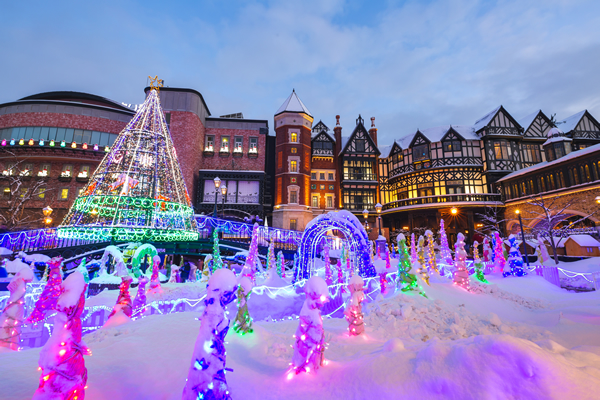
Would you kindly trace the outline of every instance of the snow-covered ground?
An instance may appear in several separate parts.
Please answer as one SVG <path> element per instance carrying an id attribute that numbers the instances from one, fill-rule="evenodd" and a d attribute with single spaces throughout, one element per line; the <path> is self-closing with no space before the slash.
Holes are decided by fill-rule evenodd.
<path id="1" fill-rule="evenodd" d="M 472 283 L 472 292 L 467 292 L 443 278 L 432 276 L 431 285 L 424 287 L 428 297 L 398 293 L 365 305 L 366 335 L 349 338 L 345 319 L 325 319 L 324 324 L 328 348 L 324 354 L 329 363 L 316 373 L 302 374 L 287 380 L 287 373 L 292 354 L 291 346 L 298 321 L 254 322 L 254 334 L 239 336 L 231 330 L 227 337 L 227 365 L 234 370 L 226 375 L 233 399 L 414 399 L 597 399 L 600 392 L 600 292 L 575 293 L 556 287 L 537 275 L 504 278 L 491 274 L 489 285 Z M 88 374 L 87 399 L 178 399 L 181 395 L 199 326 L 198 313 L 186 312 L 166 315 L 154 315 L 116 327 L 97 330 L 83 338 L 94 354 L 86 359 Z M 0 354 L 1 399 L 30 399 L 38 384 L 37 362 L 40 348 Z M 163 284 L 163 299 L 200 296 L 205 284 Z M 249 302 L 251 315 L 254 306 L 257 314 L 265 315 L 265 306 L 271 300 L 274 315 L 286 307 L 298 306 L 298 299 L 272 299 L 265 294 Z M 108 291 L 89 299 L 86 305 L 114 304 L 119 291 Z"/>

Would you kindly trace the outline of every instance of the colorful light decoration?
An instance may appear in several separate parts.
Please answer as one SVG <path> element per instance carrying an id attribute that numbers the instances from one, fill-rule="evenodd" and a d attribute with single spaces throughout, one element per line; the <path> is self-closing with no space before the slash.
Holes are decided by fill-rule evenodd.
<path id="1" fill-rule="evenodd" d="M 39 146 L 43 146 L 45 145 L 45 141 L 42 139 L 40 139 L 38 143 Z"/>
<path id="2" fill-rule="evenodd" d="M 219 230 L 214 228 L 212 236 L 213 240 L 213 249 L 212 270 L 213 274 L 216 270 L 223 268 L 223 263 L 222 258 L 220 254 L 219 241 L 219 239 L 218 234 Z"/>
<path id="3" fill-rule="evenodd" d="M 15 145 L 15 139 L 11 139 L 10 144 L 11 145 Z"/>
<path id="4" fill-rule="evenodd" d="M 7 144 L 7 140 L 5 139 L 4 138 L 1 142 L 2 147 L 3 146 L 6 146 Z"/>
<path id="5" fill-rule="evenodd" d="M 323 260 L 325 267 L 325 275 L 326 283 L 330 286 L 333 282 L 333 277 L 331 268 L 331 264 L 329 252 L 330 251 L 328 242 L 325 239 L 325 243 L 323 251 Z"/>
<path id="6" fill-rule="evenodd" d="M 453 265 L 453 261 L 451 251 L 448 243 L 444 220 L 442 219 L 440 222 L 440 254 L 442 262 L 448 265 Z"/>
<path id="7" fill-rule="evenodd" d="M 94 144 L 94 148 L 93 146 L 94 151 L 98 151 L 99 149 L 99 148 L 98 144 Z"/>
<path id="8" fill-rule="evenodd" d="M 416 272 L 420 274 L 423 280 L 429 285 L 429 276 L 427 272 L 426 266 L 426 262 L 424 256 L 424 237 L 420 235 L 418 243 L 418 248 L 417 252 L 418 256 L 418 261 L 419 267 L 418 267 Z"/>
<path id="9" fill-rule="evenodd" d="M 484 266 L 483 263 L 480 258 L 479 253 L 478 247 L 479 243 L 476 241 L 474 241 L 473 246 L 473 254 L 474 260 L 473 264 L 475 269 L 475 276 L 478 281 L 485 283 L 490 283 L 485 279 L 483 270 Z"/>
<path id="10" fill-rule="evenodd" d="M 422 289 L 419 285 L 416 275 L 409 273 L 412 269 L 412 265 L 406 244 L 406 239 L 404 235 L 400 233 L 399 238 L 399 249 L 398 278 L 397 284 L 400 288 L 402 292 L 416 291 L 425 297 L 427 297 Z"/>
<path id="11" fill-rule="evenodd" d="M 87 143 L 83 143 L 82 147 L 85 151 L 86 149 L 87 151 L 88 147 Z"/>
<path id="12" fill-rule="evenodd" d="M 503 277 L 512 276 L 510 275 L 519 277 L 527 275 L 523 268 L 523 257 L 520 252 L 518 244 L 516 239 L 514 235 L 509 236 L 510 249 L 508 263 L 505 267 L 503 273 Z"/>
<path id="13" fill-rule="evenodd" d="M 470 290 L 470 285 L 468 271 L 466 265 L 466 258 L 467 254 L 464 248 L 465 244 L 464 240 L 464 236 L 462 233 L 458 233 L 457 237 L 457 241 L 455 245 L 455 268 L 453 280 L 456 285 L 460 286 L 468 291 Z"/>
<path id="14" fill-rule="evenodd" d="M 151 90 L 146 100 L 132 119 L 118 136 L 111 151 L 107 153 L 91 178 L 87 187 L 74 203 L 62 223 L 58 228 L 58 237 L 74 239 L 154 242 L 171 241 L 195 241 L 198 237 L 194 213 L 181 171 L 174 152 L 174 148 L 156 90 Z M 144 165 L 143 161 L 149 153 L 155 162 L 150 165 Z M 125 184 L 119 187 L 117 180 L 126 175 Z M 95 209 L 99 212 L 95 216 L 90 213 Z M 131 184 L 144 181 L 143 185 Z M 126 184 L 128 190 L 122 190 Z"/>
<path id="15" fill-rule="evenodd" d="M 54 257 L 48 263 L 48 267 L 49 271 L 48 276 L 48 281 L 44 288 L 42 293 L 35 305 L 35 308 L 28 318 L 27 321 L 31 323 L 37 323 L 44 319 L 46 313 L 55 308 L 58 299 L 62 291 L 62 276 L 60 268 L 62 264 L 63 259 L 59 257 Z"/>
<path id="16" fill-rule="evenodd" d="M 34 141 L 35 140 L 31 139 L 28 141 L 28 145 L 33 146 L 34 145 Z"/>
<path id="17" fill-rule="evenodd" d="M 506 264 L 506 260 L 504 256 L 504 246 L 502 241 L 497 231 L 493 232 L 494 252 L 494 260 L 495 270 L 498 272 L 503 272 Z"/>
<path id="18" fill-rule="evenodd" d="M 109 146 L 105 146 L 105 150 L 103 150 L 107 153 L 110 152 L 110 147 Z"/>
<path id="19" fill-rule="evenodd" d="M 21 330 L 24 318 L 24 299 L 26 292 L 26 285 L 33 280 L 33 272 L 25 265 L 14 277 L 8 286 L 8 290 L 10 291 L 10 295 L 0 317 L 0 347 L 8 348 L 15 351 L 19 349 L 20 343 Z"/>
<path id="20" fill-rule="evenodd" d="M 434 246 L 435 243 L 433 238 L 433 234 L 431 230 L 427 230 L 426 233 L 428 245 L 428 251 L 427 266 L 432 270 L 438 273 L 439 275 L 439 269 L 438 271 L 436 260 Z"/>
<path id="21" fill-rule="evenodd" d="M 19 145 L 24 145 L 25 143 L 24 139 L 20 139 L 19 141 Z"/>
<path id="22" fill-rule="evenodd" d="M 71 148 L 77 148 L 77 144 L 74 140 L 71 145 Z"/>
<path id="23" fill-rule="evenodd" d="M 55 147 L 55 142 L 54 140 L 50 140 L 49 146 L 51 147 Z"/>
<path id="24" fill-rule="evenodd" d="M 242 335 L 253 332 L 252 325 L 253 321 L 248 310 L 248 303 L 252 290 L 252 283 L 248 277 L 241 277 L 237 295 L 237 302 L 238 308 L 233 327 L 234 331 Z"/>
<path id="25" fill-rule="evenodd" d="M 364 281 L 359 275 L 354 275 L 350 280 L 348 286 L 351 296 L 351 298 L 344 313 L 349 326 L 348 327 L 350 336 L 356 336 L 362 334 L 364 331 L 364 316 L 362 310 L 362 303 L 364 300 Z"/>

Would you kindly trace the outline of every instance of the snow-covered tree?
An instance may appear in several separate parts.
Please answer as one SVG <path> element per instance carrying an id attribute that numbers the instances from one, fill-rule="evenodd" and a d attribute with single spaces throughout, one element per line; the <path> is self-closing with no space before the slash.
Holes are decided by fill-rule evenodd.
<path id="1" fill-rule="evenodd" d="M 4 347 L 13 350 L 18 350 L 20 344 L 21 328 L 24 322 L 24 299 L 26 291 L 26 285 L 31 282 L 34 278 L 32 270 L 28 267 L 22 267 L 12 279 L 8 286 L 10 294 L 0 317 L 0 347 Z"/>
<path id="2" fill-rule="evenodd" d="M 294 351 L 292 362 L 292 369 L 287 378 L 304 371 L 309 373 L 312 369 L 316 371 L 323 364 L 325 347 L 323 323 L 320 309 L 327 300 L 329 296 L 328 287 L 325 281 L 321 278 L 317 276 L 313 276 L 306 282 L 305 289 L 306 299 L 300 312 L 299 325 L 294 336 L 295 340 L 293 347 Z"/>
<path id="3" fill-rule="evenodd" d="M 222 258 L 220 254 L 219 240 L 218 233 L 219 229 L 215 228 L 212 235 L 213 239 L 213 249 L 212 262 L 213 260 L 212 268 L 212 272 L 214 272 L 218 269 L 224 268 L 223 267 L 223 263 Z"/>
<path id="4" fill-rule="evenodd" d="M 411 235 L 411 244 L 410 242 L 411 250 L 411 263 L 414 264 L 417 262 L 418 258 L 417 252 L 416 248 L 415 235 L 413 232 Z"/>
<path id="5" fill-rule="evenodd" d="M 231 399 L 226 379 L 226 352 L 224 340 L 229 328 L 229 320 L 225 313 L 225 307 L 234 299 L 238 284 L 234 273 L 228 269 L 221 268 L 215 271 L 210 278 L 207 287 L 207 293 L 204 302 L 206 306 L 201 317 L 200 329 L 197 337 L 185 386 L 183 391 L 182 400 L 215 399 Z"/>
<path id="6" fill-rule="evenodd" d="M 428 246 L 427 244 L 428 253 L 427 262 L 427 267 L 436 272 L 439 273 L 437 266 L 436 258 L 435 253 L 435 244 L 432 231 L 427 229 L 426 233 Z"/>
<path id="7" fill-rule="evenodd" d="M 350 300 L 347 305 L 344 313 L 349 324 L 349 332 L 350 336 L 357 336 L 364 332 L 364 316 L 362 310 L 362 303 L 364 300 L 364 279 L 357 274 L 350 278 L 348 286 L 351 296 Z"/>
<path id="8" fill-rule="evenodd" d="M 271 269 L 276 268 L 276 264 L 274 246 L 274 237 L 271 237 L 268 248 L 267 261 L 267 270 Z"/>
<path id="9" fill-rule="evenodd" d="M 282 251 L 279 251 L 277 255 L 277 262 L 276 260 L 277 266 L 277 272 L 280 278 L 286 277 L 285 276 L 285 268 L 284 259 Z"/>
<path id="10" fill-rule="evenodd" d="M 138 286 L 136 295 L 133 301 L 133 313 L 136 314 L 141 312 L 141 310 L 145 310 L 147 301 L 146 296 L 146 286 L 149 281 L 145 275 L 141 275 L 138 281 Z"/>
<path id="11" fill-rule="evenodd" d="M 506 221 L 504 218 L 504 207 L 502 203 L 498 202 L 494 202 L 486 205 L 483 213 L 476 213 L 476 215 L 481 224 L 480 227 L 475 229 L 475 231 L 485 237 L 492 234 L 492 232 L 496 231 L 501 232 Z"/>
<path id="12" fill-rule="evenodd" d="M 90 279 L 89 276 L 89 272 L 86 265 L 86 258 L 84 257 L 79 265 L 77 269 L 80 273 L 81 272 L 84 277 L 86 288 L 84 292 L 85 297 L 87 298 L 88 296 L 89 283 Z"/>
<path id="13" fill-rule="evenodd" d="M 39 365 L 41 372 L 39 387 L 33 396 L 33 400 L 53 400 L 57 399 L 66 400 L 84 399 L 87 379 L 87 371 L 83 357 L 90 354 L 89 350 L 82 340 L 81 317 L 85 303 L 84 291 L 85 287 L 85 282 L 81 273 L 76 271 L 65 279 L 62 284 L 61 294 L 56 303 L 56 309 L 57 313 L 54 318 L 53 333 L 40 352 Z"/>
<path id="14" fill-rule="evenodd" d="M 124 315 L 128 318 L 130 318 L 132 314 L 132 303 L 129 291 L 129 289 L 132 279 L 129 275 L 125 277 L 122 277 L 122 281 L 119 288 L 120 292 L 116 303 L 111 313 L 108 318 L 107 323 L 108 324 L 111 318 L 118 315 L 120 316 Z"/>
<path id="15" fill-rule="evenodd" d="M 458 233 L 457 237 L 457 241 L 455 245 L 455 262 L 454 262 L 456 270 L 454 272 L 453 280 L 455 284 L 462 287 L 467 290 L 471 289 L 470 288 L 470 284 L 466 261 L 467 254 L 464 248 L 465 244 L 464 240 L 464 236 L 462 233 Z"/>
<path id="16" fill-rule="evenodd" d="M 180 268 L 178 265 L 174 264 L 172 264 L 171 267 L 171 272 L 170 277 L 168 283 L 180 283 L 181 280 L 180 275 Z"/>
<path id="17" fill-rule="evenodd" d="M 418 267 L 416 272 L 420 274 L 422 279 L 429 285 L 429 276 L 427 272 L 426 263 L 424 256 L 424 237 L 420 235 L 417 248 L 418 260 L 417 259 Z"/>
<path id="18" fill-rule="evenodd" d="M 441 261 L 451 267 L 453 264 L 452 254 L 448 243 L 444 220 L 442 219 L 440 222 L 440 255 Z"/>
<path id="19" fill-rule="evenodd" d="M 258 255 L 258 251 L 259 227 L 258 223 L 255 223 L 253 228 L 252 237 L 248 252 L 243 269 L 241 275 L 249 277 L 254 284 L 256 281 L 256 264 Z"/>
<path id="20" fill-rule="evenodd" d="M 238 308 L 233 327 L 234 331 L 243 335 L 247 333 L 253 333 L 252 324 L 252 319 L 248 310 L 248 301 L 252 292 L 253 285 L 251 280 L 248 277 L 242 276 L 239 281 L 239 286 L 237 294 L 238 304 Z"/>

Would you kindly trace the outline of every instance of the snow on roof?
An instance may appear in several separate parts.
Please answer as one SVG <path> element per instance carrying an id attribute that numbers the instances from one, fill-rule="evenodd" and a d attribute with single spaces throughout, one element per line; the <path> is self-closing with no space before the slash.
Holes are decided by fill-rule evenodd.
<path id="1" fill-rule="evenodd" d="M 341 139 L 341 147 L 340 155 L 345 148 L 347 143 L 350 137 L 351 136 L 342 136 Z"/>
<path id="2" fill-rule="evenodd" d="M 537 116 L 541 111 L 541 109 L 538 110 L 524 117 L 517 121 L 524 129 L 525 132 L 533 122 Z"/>
<path id="3" fill-rule="evenodd" d="M 565 156 L 553 161 L 549 162 L 545 161 L 523 169 L 514 172 L 502 178 L 497 181 L 498 182 L 504 181 L 533 171 L 547 166 L 558 164 L 565 161 L 571 160 L 578 157 L 590 154 L 596 151 L 600 151 L 600 144 L 595 144 L 595 145 L 588 147 L 584 149 L 573 151 Z"/>
<path id="4" fill-rule="evenodd" d="M 578 234 L 574 235 L 570 235 L 567 240 L 571 239 L 580 246 L 585 247 L 600 247 L 600 242 L 591 236 L 587 234 Z"/>
<path id="5" fill-rule="evenodd" d="M 466 140 L 480 140 L 479 136 L 476 135 L 473 126 L 467 125 L 445 125 L 441 126 L 429 128 L 422 130 L 418 130 L 411 134 L 405 136 L 396 141 L 400 145 L 403 150 L 409 147 L 415 135 L 419 132 L 432 142 L 440 142 L 442 139 L 448 132 L 451 128 Z"/>
<path id="6" fill-rule="evenodd" d="M 544 146 L 551 143 L 565 141 L 573 141 L 571 140 L 573 139 L 562 136 L 553 136 L 545 141 L 543 144 L 543 146 Z"/>
<path id="7" fill-rule="evenodd" d="M 565 238 L 557 237 L 553 237 L 554 242 L 557 248 L 564 248 L 565 246 L 566 239 Z M 550 239 L 548 238 L 543 238 L 544 242 L 547 242 L 549 246 L 550 244 L 551 246 Z"/>
<path id="8" fill-rule="evenodd" d="M 380 158 L 385 158 L 389 157 L 391 149 L 392 149 L 393 145 L 385 145 L 381 146 L 381 145 L 377 147 L 379 149 L 381 153 Z"/>
<path id="9" fill-rule="evenodd" d="M 275 115 L 285 112 L 295 112 L 304 113 L 310 116 L 312 116 L 311 114 L 299 98 L 294 89 L 292 93 L 278 110 Z"/>
<path id="10" fill-rule="evenodd" d="M 576 128 L 577 125 L 583 116 L 586 111 L 587 110 L 583 110 L 561 121 L 557 121 L 557 127 L 561 129 L 563 132 L 567 133 L 571 131 Z"/>
<path id="11" fill-rule="evenodd" d="M 489 124 L 489 123 L 498 111 L 499 110 L 501 106 L 499 106 L 493 110 L 480 119 L 476 121 L 474 125 L 473 126 L 474 131 L 476 132 L 478 131 Z"/>

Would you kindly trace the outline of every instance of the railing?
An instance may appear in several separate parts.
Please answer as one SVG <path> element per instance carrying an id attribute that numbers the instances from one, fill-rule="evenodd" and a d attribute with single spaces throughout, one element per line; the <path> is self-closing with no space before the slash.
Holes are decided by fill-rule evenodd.
<path id="1" fill-rule="evenodd" d="M 497 194 L 449 194 L 445 195 L 429 196 L 397 200 L 383 205 L 383 210 L 386 210 L 405 207 L 438 203 L 459 202 L 499 202 L 501 199 L 501 195 Z"/>
<path id="2" fill-rule="evenodd" d="M 344 173 L 343 175 L 343 179 L 346 180 L 369 181 L 376 181 L 377 179 L 375 174 L 369 173 Z"/>
<path id="3" fill-rule="evenodd" d="M 57 238 L 56 228 L 11 232 L 0 235 L 0 247 L 4 247 L 14 252 L 22 251 L 27 252 L 85 245 L 98 242 L 94 241 Z M 249 244 L 252 238 L 253 225 L 200 215 L 196 217 L 200 239 L 211 240 L 213 229 L 220 228 L 222 240 Z M 275 241 L 274 248 L 286 250 L 295 250 L 299 244 L 302 236 L 302 232 L 261 226 L 259 230 L 259 246 L 267 246 L 269 238 L 273 237 Z"/>

